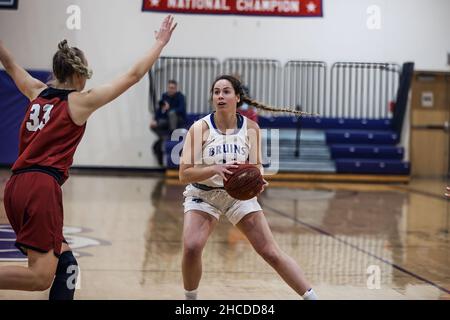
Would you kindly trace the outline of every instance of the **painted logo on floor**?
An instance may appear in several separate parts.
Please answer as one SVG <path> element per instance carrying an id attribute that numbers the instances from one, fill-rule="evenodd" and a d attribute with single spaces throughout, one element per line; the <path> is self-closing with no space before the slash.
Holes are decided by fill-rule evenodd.
<path id="1" fill-rule="evenodd" d="M 90 229 L 78 227 L 69 227 L 63 227 L 63 232 L 64 236 L 76 257 L 91 256 L 91 254 L 81 251 L 84 249 L 89 247 L 110 245 L 110 242 L 91 237 L 87 237 L 80 234 L 84 233 L 93 232 Z M 10 225 L 0 224 L 0 261 L 27 261 L 27 257 L 20 252 L 15 246 L 16 235 Z"/>

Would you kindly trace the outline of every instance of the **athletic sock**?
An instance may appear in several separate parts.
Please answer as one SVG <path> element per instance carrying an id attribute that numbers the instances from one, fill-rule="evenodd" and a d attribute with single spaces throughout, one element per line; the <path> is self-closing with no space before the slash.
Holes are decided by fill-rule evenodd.
<path id="1" fill-rule="evenodd" d="M 305 292 L 302 297 L 303 297 L 304 300 L 318 300 L 318 298 L 313 289 L 311 288 Z"/>
<path id="2" fill-rule="evenodd" d="M 198 293 L 197 289 L 191 291 L 185 290 L 185 300 L 197 300 L 197 293 Z"/>

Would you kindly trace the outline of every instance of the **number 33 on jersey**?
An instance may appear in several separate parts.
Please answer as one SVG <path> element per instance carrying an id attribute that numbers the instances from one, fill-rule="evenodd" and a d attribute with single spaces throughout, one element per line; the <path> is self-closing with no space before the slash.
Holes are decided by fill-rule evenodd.
<path id="1" fill-rule="evenodd" d="M 68 169 L 72 164 L 74 154 L 86 128 L 86 124 L 79 126 L 72 121 L 70 114 L 68 99 L 72 90 L 65 90 L 48 87 L 41 92 L 38 97 L 30 102 L 19 132 L 19 155 L 13 167 L 13 171 L 31 167 L 36 165 L 54 168 L 61 171 L 64 182 L 68 176 Z"/>
<path id="2" fill-rule="evenodd" d="M 38 104 L 33 104 L 30 111 L 29 121 L 26 122 L 26 129 L 33 132 L 38 130 L 43 129 L 50 119 L 50 115 L 52 108 L 53 110 L 54 105 L 46 104 L 42 107 Z M 41 109 L 43 113 L 42 120 L 40 120 L 41 111 Z"/>

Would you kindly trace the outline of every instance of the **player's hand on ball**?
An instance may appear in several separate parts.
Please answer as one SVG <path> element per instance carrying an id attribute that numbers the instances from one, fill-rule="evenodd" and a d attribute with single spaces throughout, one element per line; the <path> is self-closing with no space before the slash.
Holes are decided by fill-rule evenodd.
<path id="1" fill-rule="evenodd" d="M 270 184 L 264 179 L 263 178 L 264 186 L 263 184 L 261 191 L 257 194 L 259 195 L 265 190 L 265 186 L 266 187 Z"/>
<path id="2" fill-rule="evenodd" d="M 212 169 L 215 174 L 217 174 L 222 177 L 225 181 L 227 180 L 226 175 L 227 174 L 231 175 L 233 172 L 229 170 L 238 168 L 238 166 L 236 162 L 234 162 L 227 164 L 222 164 L 214 165 L 213 164 Z"/>

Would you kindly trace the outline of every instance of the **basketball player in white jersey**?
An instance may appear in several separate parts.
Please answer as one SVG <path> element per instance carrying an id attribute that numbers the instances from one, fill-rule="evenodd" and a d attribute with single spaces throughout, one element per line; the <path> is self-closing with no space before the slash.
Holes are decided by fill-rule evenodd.
<path id="1" fill-rule="evenodd" d="M 202 251 L 220 216 L 223 215 L 246 236 L 258 254 L 273 267 L 289 286 L 305 299 L 313 300 L 318 298 L 296 262 L 279 248 L 274 239 L 265 217 L 256 197 L 245 201 L 237 200 L 229 196 L 223 187 L 223 180 L 227 180 L 225 174 L 231 174 L 230 169 L 237 167 L 236 163 L 248 161 L 262 169 L 259 126 L 253 121 L 237 113 L 237 107 L 244 102 L 255 107 L 271 111 L 282 111 L 300 113 L 289 109 L 277 109 L 265 106 L 250 99 L 244 94 L 241 83 L 232 76 L 225 75 L 217 78 L 211 87 L 211 101 L 215 111 L 193 124 L 189 130 L 183 149 L 179 171 L 180 181 L 188 184 L 183 194 L 185 198 L 184 209 L 183 249 L 182 272 L 186 299 L 196 299 L 198 288 L 202 273 Z"/>

